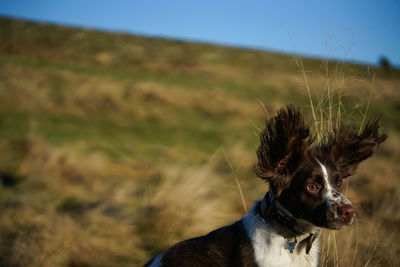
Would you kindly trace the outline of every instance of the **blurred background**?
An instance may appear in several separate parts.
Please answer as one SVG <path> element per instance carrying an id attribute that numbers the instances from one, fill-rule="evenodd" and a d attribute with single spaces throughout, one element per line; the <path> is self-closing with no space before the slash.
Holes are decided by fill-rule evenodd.
<path id="1" fill-rule="evenodd" d="M 400 69 L 400 1 L 336 1 L 331 3 L 282 1 L 278 3 L 255 1 L 203 1 L 199 3 L 184 1 L 46 1 L 0 1 L 0 266 L 141 266 L 150 258 L 178 241 L 203 234 L 239 219 L 269 188 L 253 173 L 259 136 L 267 118 L 283 105 L 294 104 L 307 114 L 316 135 L 331 130 L 339 121 L 360 127 L 374 114 L 382 114 L 384 127 L 390 136 L 373 158 L 361 165 L 357 174 L 346 181 L 345 192 L 357 208 L 357 221 L 341 231 L 323 231 L 321 259 L 323 266 L 399 266 L 400 230 Z"/>

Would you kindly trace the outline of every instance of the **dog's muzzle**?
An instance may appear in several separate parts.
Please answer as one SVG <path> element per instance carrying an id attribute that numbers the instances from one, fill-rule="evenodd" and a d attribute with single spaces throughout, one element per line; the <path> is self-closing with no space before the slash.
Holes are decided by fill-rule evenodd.
<path id="1" fill-rule="evenodd" d="M 327 209 L 325 223 L 321 226 L 331 229 L 339 229 L 346 225 L 350 225 L 353 221 L 355 216 L 355 209 L 351 203 L 347 199 L 343 197 L 344 201 L 340 201 L 339 203 L 335 203 L 330 205 L 327 205 Z"/>

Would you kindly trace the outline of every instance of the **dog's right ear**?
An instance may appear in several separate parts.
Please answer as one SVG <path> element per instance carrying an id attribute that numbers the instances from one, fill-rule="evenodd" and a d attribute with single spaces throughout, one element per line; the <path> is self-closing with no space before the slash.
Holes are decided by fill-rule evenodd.
<path id="1" fill-rule="evenodd" d="M 256 168 L 256 174 L 262 179 L 268 182 L 273 193 L 278 197 L 284 189 L 288 187 L 292 178 L 297 170 L 299 165 L 305 154 L 306 149 L 311 145 L 312 141 L 309 128 L 305 123 L 304 118 L 298 109 L 292 106 L 287 106 L 278 111 L 276 116 L 268 120 L 265 127 L 260 136 L 260 144 L 257 151 L 258 161 Z"/>
<path id="2" fill-rule="evenodd" d="M 380 117 L 376 118 L 373 118 L 367 122 L 363 130 L 359 132 L 356 128 L 344 125 L 342 125 L 336 129 L 334 129 L 334 133 L 330 136 L 327 139 L 320 147 L 320 151 L 332 157 L 335 163 L 339 175 L 343 178 L 345 178 L 354 174 L 359 164 L 363 161 L 372 156 L 376 151 L 379 144 L 386 140 L 388 134 L 384 133 L 378 133 L 381 126 Z"/>

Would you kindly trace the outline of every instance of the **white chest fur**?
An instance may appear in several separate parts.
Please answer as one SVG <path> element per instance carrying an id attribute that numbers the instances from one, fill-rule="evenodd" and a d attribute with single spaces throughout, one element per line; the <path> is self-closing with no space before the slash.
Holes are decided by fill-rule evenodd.
<path id="1" fill-rule="evenodd" d="M 284 238 L 276 233 L 270 226 L 265 223 L 251 210 L 243 219 L 243 223 L 247 233 L 252 243 L 255 255 L 255 260 L 260 267 L 269 266 L 267 267 L 302 266 L 318 266 L 319 248 L 318 240 L 315 240 L 309 254 L 306 254 L 305 247 L 301 248 L 296 248 L 292 253 L 287 249 L 285 249 L 285 244 L 286 242 Z"/>

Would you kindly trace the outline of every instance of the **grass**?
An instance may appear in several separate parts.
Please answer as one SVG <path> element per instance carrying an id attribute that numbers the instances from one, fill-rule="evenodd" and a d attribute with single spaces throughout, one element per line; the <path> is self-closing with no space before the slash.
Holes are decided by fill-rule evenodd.
<path id="1" fill-rule="evenodd" d="M 263 196 L 267 188 L 253 173 L 259 131 L 263 128 L 266 114 L 272 114 L 284 104 L 296 104 L 314 120 L 317 131 L 331 128 L 339 114 L 342 121 L 361 125 L 366 114 L 382 113 L 384 124 L 390 136 L 374 158 L 362 165 L 358 174 L 348 180 L 348 195 L 357 208 L 357 224 L 336 232 L 327 232 L 323 237 L 323 261 L 325 266 L 395 266 L 399 264 L 397 241 L 400 237 L 398 162 L 400 156 L 399 91 L 400 82 L 398 70 L 387 70 L 359 65 L 304 58 L 296 63 L 296 57 L 246 49 L 241 49 L 71 28 L 0 18 L 0 157 L 0 266 L 138 266 L 175 242 L 204 233 L 237 220 L 253 202 Z"/>

